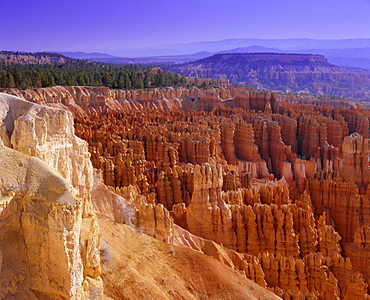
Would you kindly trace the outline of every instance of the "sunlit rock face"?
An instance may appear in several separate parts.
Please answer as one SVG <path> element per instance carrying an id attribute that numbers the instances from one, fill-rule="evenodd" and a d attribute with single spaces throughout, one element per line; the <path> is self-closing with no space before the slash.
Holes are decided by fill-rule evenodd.
<path id="1" fill-rule="evenodd" d="M 19 299 L 47 299 L 81 299 L 88 296 L 91 292 L 102 295 L 103 288 L 100 276 L 99 238 L 98 227 L 91 212 L 90 191 L 92 184 L 92 168 L 86 143 L 74 135 L 73 118 L 71 114 L 65 111 L 41 106 L 4 94 L 0 94 L 1 147 L 0 152 L 1 161 L 0 168 L 1 193 L 0 216 L 0 248 L 2 260 L 0 277 L 1 285 L 0 292 L 2 298 L 13 295 Z M 84 221 L 92 224 L 86 232 L 81 228 Z"/>
<path id="2" fill-rule="evenodd" d="M 51 88 L 12 92 L 50 106 L 61 106 L 75 115 L 75 133 L 88 143 L 88 147 L 79 139 L 79 167 L 89 169 L 86 148 L 96 170 L 95 183 L 89 174 L 75 184 L 70 183 L 77 192 L 93 186 L 90 206 L 89 197 L 83 197 L 82 240 L 88 240 L 80 253 L 83 267 L 83 281 L 98 288 L 100 270 L 109 295 L 124 295 L 124 286 L 140 283 L 142 276 L 129 268 L 138 269 L 152 278 L 138 258 L 139 253 L 119 255 L 118 249 L 128 240 L 132 248 L 153 250 L 174 249 L 170 254 L 173 258 L 179 246 L 189 248 L 218 260 L 284 299 L 304 298 L 321 299 L 368 299 L 369 268 L 366 260 L 368 256 L 369 206 L 368 171 L 369 111 L 348 105 L 343 99 L 311 98 L 307 96 L 283 95 L 246 88 L 179 89 L 169 88 L 146 91 L 124 91 L 95 88 L 72 87 L 66 88 Z M 36 135 L 31 142 L 16 143 L 16 137 L 4 130 L 3 139 L 11 147 L 12 140 L 25 153 L 36 153 L 38 149 L 23 145 L 41 143 Z M 109 237 L 101 235 L 106 245 L 100 267 L 95 245 L 99 244 L 99 225 Z M 112 254 L 126 262 L 125 268 L 135 279 L 113 274 L 113 270 L 123 269 L 123 265 L 109 258 L 109 248 Z M 142 238 L 142 233 L 156 238 L 156 242 L 146 240 L 140 247 L 129 237 Z M 61 161 L 54 167 L 62 173 L 70 174 Z M 72 146 L 62 151 L 75 153 L 76 149 L 67 138 L 65 144 Z M 98 211 L 97 218 L 89 217 L 91 204 Z M 146 293 L 168 288 L 163 282 Z M 37 124 L 20 119 L 19 124 L 25 128 L 30 124 Z M 50 154 L 49 161 L 59 160 L 54 156 Z M 184 273 L 188 262 L 193 258 L 184 261 Z M 124 234 L 108 226 L 119 228 Z M 73 179 L 73 173 L 64 177 Z"/>

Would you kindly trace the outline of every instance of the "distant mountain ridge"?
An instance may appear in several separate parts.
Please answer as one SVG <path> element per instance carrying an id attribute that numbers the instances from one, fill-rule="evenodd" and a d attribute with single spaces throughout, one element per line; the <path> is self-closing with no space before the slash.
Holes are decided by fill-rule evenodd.
<path id="1" fill-rule="evenodd" d="M 79 52 L 54 52 L 64 56 L 77 59 L 85 59 L 102 58 L 113 58 L 117 57 L 109 54 L 96 52 L 94 52 L 90 53 L 78 51 Z"/>
<path id="2" fill-rule="evenodd" d="M 210 51 L 202 50 L 202 51 L 184 54 L 172 54 L 164 55 L 155 47 L 149 52 L 145 52 L 141 55 L 143 49 L 136 49 L 134 56 L 132 52 L 123 51 L 126 55 L 112 56 L 108 54 L 102 53 L 66 52 L 58 52 L 70 57 L 87 59 L 97 61 L 108 63 L 123 64 L 129 64 L 180 63 L 188 62 L 211 56 L 218 53 L 253 53 L 257 52 L 290 53 L 320 54 L 325 56 L 330 63 L 345 67 L 358 68 L 365 68 L 370 69 L 370 44 L 366 38 L 365 41 L 349 40 L 346 43 L 340 40 L 323 43 L 306 42 L 302 44 L 301 48 L 298 47 L 299 43 L 293 38 L 293 43 L 289 46 L 288 42 L 283 42 L 280 40 L 275 44 L 280 46 L 281 48 L 274 46 L 261 46 L 256 44 L 247 46 L 238 46 L 238 43 L 231 43 L 229 48 L 225 48 L 228 43 L 219 45 L 220 49 L 224 50 Z M 320 48 L 309 48 L 309 46 L 323 46 Z M 348 46 L 347 48 L 329 48 L 335 46 L 340 47 Z M 368 47 L 357 48 L 362 44 Z M 180 50 L 183 52 L 186 47 L 185 43 L 184 49 Z M 328 48 L 321 48 L 326 45 Z M 207 44 L 204 49 L 208 49 Z M 175 49 L 171 52 L 176 53 Z M 165 49 L 164 53 L 169 52 Z M 253 40 L 257 42 L 260 40 Z M 201 50 L 197 48 L 195 50 Z"/>
<path id="3" fill-rule="evenodd" d="M 175 44 L 153 46 L 130 49 L 122 49 L 110 51 L 106 51 L 113 55 L 131 57 L 157 56 L 172 55 L 186 55 L 204 51 L 213 52 L 213 53 L 242 47 L 259 46 L 261 47 L 276 48 L 286 51 L 295 51 L 303 49 L 334 49 L 361 48 L 370 47 L 370 38 L 348 39 L 320 39 L 298 38 L 293 38 L 291 39 L 228 39 L 217 41 L 205 41 Z"/>
<path id="4" fill-rule="evenodd" d="M 179 65 L 173 65 L 167 69 L 179 73 L 186 76 L 190 76 L 202 78 L 207 77 L 218 79 L 229 79 L 231 83 L 245 85 L 260 89 L 289 91 L 296 92 L 306 92 L 316 94 L 343 95 L 352 98 L 363 98 L 370 97 L 370 71 L 363 70 L 355 71 L 338 66 L 329 63 L 323 55 L 275 53 L 228 53 L 226 54 L 217 54 L 210 57 Z"/>
<path id="5" fill-rule="evenodd" d="M 325 56 L 330 63 L 346 67 L 365 68 L 370 69 L 370 38 L 346 39 L 321 39 L 293 38 L 291 39 L 227 39 L 219 41 L 206 41 L 146 47 L 131 49 L 107 50 L 103 53 L 97 52 L 90 53 L 80 52 L 57 52 L 69 57 L 117 64 L 150 63 L 182 63 L 207 57 L 217 53 L 227 53 L 231 52 L 238 53 L 268 52 L 281 53 L 298 53 L 321 54 Z"/>
<path id="6" fill-rule="evenodd" d="M 196 53 L 188 55 L 177 55 L 159 56 L 137 57 L 132 58 L 128 57 L 101 58 L 91 58 L 91 60 L 108 63 L 121 64 L 155 64 L 159 63 L 159 64 L 163 63 L 167 64 L 182 63 L 192 61 L 211 56 L 214 54 L 210 52 L 204 51 L 202 52 Z"/>
<path id="7" fill-rule="evenodd" d="M 195 53 L 205 52 L 209 52 L 214 54 L 228 52 L 259 52 L 300 53 L 321 54 L 328 58 L 329 62 L 337 65 L 362 68 L 370 68 L 370 51 L 368 51 L 370 44 L 370 38 L 346 39 L 318 39 L 296 38 L 290 39 L 228 39 L 217 41 L 206 41 L 166 45 L 162 45 L 132 49 L 124 49 L 109 51 L 105 51 L 113 55 L 129 58 L 139 58 L 150 57 L 153 63 L 154 57 L 158 57 L 156 61 L 164 62 L 163 58 L 157 56 L 171 56 L 171 62 L 185 62 L 185 60 L 180 58 L 176 58 L 177 55 L 188 56 L 188 61 L 191 61 L 190 57 Z M 192 60 L 201 58 L 197 57 Z"/>
<path id="8" fill-rule="evenodd" d="M 262 52 L 255 53 L 220 53 L 213 56 L 213 57 L 228 58 L 239 57 L 248 61 L 249 62 L 273 61 L 277 61 L 283 63 L 296 64 L 300 62 L 315 62 L 328 63 L 327 59 L 323 55 L 305 54 L 296 53 L 290 54 L 284 53 Z"/>
<path id="9" fill-rule="evenodd" d="M 267 47 L 255 45 L 252 46 L 244 47 L 239 47 L 234 49 L 219 51 L 216 53 L 258 53 L 262 52 L 264 53 L 268 52 L 278 53 L 282 53 L 286 52 L 275 47 Z"/>

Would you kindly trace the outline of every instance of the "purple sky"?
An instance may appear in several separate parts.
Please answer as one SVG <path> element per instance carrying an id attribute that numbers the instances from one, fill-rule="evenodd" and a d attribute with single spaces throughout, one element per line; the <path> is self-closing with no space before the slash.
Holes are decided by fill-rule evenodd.
<path id="1" fill-rule="evenodd" d="M 322 39 L 355 38 L 370 38 L 370 0 L 251 0 L 122 0 L 59 0 L 0 0 L 0 50 L 39 51 L 98 51 L 105 52 L 111 50 L 196 41 L 219 40 L 230 38 L 296 38 L 300 37 Z"/>

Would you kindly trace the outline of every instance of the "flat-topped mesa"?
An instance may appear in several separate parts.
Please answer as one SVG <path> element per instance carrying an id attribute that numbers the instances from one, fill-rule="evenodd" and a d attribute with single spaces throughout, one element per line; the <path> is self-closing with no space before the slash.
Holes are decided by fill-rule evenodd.
<path id="1" fill-rule="evenodd" d="M 273 90 L 280 90 L 288 92 L 305 93 L 310 93 L 320 95 L 335 95 L 359 98 L 367 98 L 369 93 L 368 87 L 370 82 L 370 73 L 365 71 L 357 71 L 331 64 L 322 55 L 302 54 L 262 53 L 228 53 L 226 54 L 218 54 L 198 60 L 180 64 L 168 66 L 167 69 L 173 72 L 177 72 L 186 76 L 208 77 L 217 79 L 222 78 L 227 79 L 234 84 L 241 84 L 254 87 L 258 89 Z"/>
<path id="2" fill-rule="evenodd" d="M 223 59 L 230 59 L 231 57 L 242 58 L 248 62 L 269 61 L 278 61 L 284 63 L 312 62 L 317 63 L 328 63 L 327 59 L 323 55 L 305 54 L 295 54 L 273 53 L 230 53 L 230 54 L 227 53 L 223 54 L 216 54 L 214 58 Z"/>

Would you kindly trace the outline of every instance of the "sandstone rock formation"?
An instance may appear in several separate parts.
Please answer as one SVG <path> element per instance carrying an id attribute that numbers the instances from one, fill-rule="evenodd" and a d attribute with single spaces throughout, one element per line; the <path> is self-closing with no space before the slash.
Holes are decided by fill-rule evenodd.
<path id="1" fill-rule="evenodd" d="M 0 154 L 1 158 L 0 170 L 1 182 L 1 246 L 2 260 L 0 276 L 1 284 L 0 292 L 1 298 L 13 297 L 26 299 L 78 299 L 89 298 L 89 294 L 93 293 L 98 297 L 103 295 L 103 285 L 100 275 L 100 259 L 96 252 L 99 247 L 99 234 L 94 219 L 89 198 L 92 181 L 92 168 L 86 143 L 74 135 L 72 115 L 64 111 L 48 108 L 33 104 L 9 95 L 0 94 L 0 121 L 2 129 Z M 91 228 L 84 232 L 81 222 L 91 222 Z M 81 250 L 81 244 L 87 247 Z"/>
<path id="2" fill-rule="evenodd" d="M 183 246 L 215 258 L 284 299 L 369 299 L 368 239 L 370 208 L 368 145 L 369 141 L 369 111 L 358 107 L 351 107 L 342 99 L 338 99 L 343 106 L 335 104 L 336 99 L 318 98 L 308 100 L 307 96 L 279 95 L 271 92 L 255 91 L 250 88 L 185 89 L 167 88 L 148 91 L 128 91 L 77 87 L 53 88 L 9 92 L 37 102 L 63 108 L 74 114 L 76 135 L 87 141 L 92 163 L 97 173 L 94 184 L 87 163 L 86 146 L 62 125 L 64 133 L 52 134 L 48 124 L 39 120 L 43 115 L 33 108 L 28 117 L 13 116 L 15 128 L 10 130 L 3 126 L 2 135 L 4 143 L 30 155 L 35 155 L 47 161 L 79 190 L 85 209 L 82 225 L 90 234 L 82 234 L 85 241 L 81 259 L 84 266 L 84 276 L 99 278 L 99 259 L 94 250 L 98 244 L 98 222 L 112 222 L 127 232 L 122 223 L 167 243 L 157 247 Z M 103 258 L 102 276 L 110 297 L 123 297 L 123 292 L 111 280 L 115 277 L 107 265 L 108 258 Z M 62 157 L 78 157 L 78 174 L 89 174 L 73 182 L 74 172 L 65 167 Z M 59 124 L 70 124 L 69 115 L 56 110 Z M 22 135 L 28 127 L 40 128 L 37 134 Z M 90 208 L 90 202 L 99 213 L 98 219 L 94 218 Z M 45 156 L 43 150 L 59 149 Z M 56 147 L 59 139 L 68 147 Z M 112 245 L 117 243 L 101 235 Z M 91 201 L 88 191 L 93 185 Z M 136 265 L 139 270 L 146 270 L 143 266 Z M 136 274 L 135 280 L 143 280 Z M 320 99 L 325 105 L 319 107 Z"/>
<path id="3" fill-rule="evenodd" d="M 0 143 L 1 210 L 0 226 L 2 227 L 0 248 L 1 266 L 0 277 L 1 285 L 0 294 L 1 298 L 27 299 L 103 299 L 104 293 L 116 299 L 148 296 L 147 290 L 140 291 L 132 285 L 122 289 L 117 283 L 113 271 L 117 268 L 121 269 L 119 262 L 122 258 L 121 251 L 115 253 L 112 248 L 117 242 L 122 244 L 122 238 L 112 239 L 108 236 L 107 227 L 99 228 L 104 222 L 104 217 L 97 218 L 92 208 L 92 204 L 119 223 L 125 223 L 138 229 L 130 233 L 142 231 L 161 240 L 168 240 L 173 231 L 173 222 L 168 211 L 162 204 L 156 204 L 150 191 L 145 186 L 149 184 L 134 175 L 144 171 L 140 143 L 129 142 L 127 146 L 117 148 L 130 150 L 125 157 L 120 154 L 112 143 L 106 143 L 104 153 L 118 156 L 113 165 L 119 166 L 122 161 L 124 169 L 113 174 L 122 178 L 111 183 L 121 186 L 113 192 L 97 179 L 93 183 L 92 168 L 86 143 L 74 135 L 72 114 L 58 109 L 48 108 L 27 102 L 12 96 L 1 94 L 0 101 L 1 138 Z M 234 274 L 232 270 L 218 262 L 189 250 L 171 248 L 179 257 L 177 262 L 170 260 L 167 265 L 171 270 L 172 281 L 177 279 L 180 274 L 175 271 L 180 266 L 184 270 L 183 259 L 191 266 L 195 264 L 201 269 L 214 270 L 214 266 L 225 270 L 221 273 L 205 273 L 201 278 L 207 283 L 200 287 L 184 280 L 182 287 L 168 290 L 168 296 L 164 299 L 175 299 L 186 292 L 191 297 L 202 297 L 206 295 L 218 295 L 222 288 L 224 297 L 278 299 L 270 292 L 255 285 L 242 275 Z M 160 288 L 152 286 L 148 288 L 151 295 L 164 295 Z M 195 281 L 196 273 L 189 266 L 188 273 Z M 231 285 L 225 284 L 225 278 L 236 277 Z M 121 177 L 128 172 L 127 166 L 131 167 L 131 177 Z M 135 259 L 127 258 L 125 264 L 143 258 L 139 256 Z M 131 164 L 131 156 L 137 156 L 137 163 Z M 158 253 L 159 249 L 154 247 L 153 253 Z M 146 272 L 142 272 L 142 276 L 151 276 Z M 103 236 L 105 246 L 100 245 Z M 164 251 L 161 255 L 165 257 L 168 253 Z M 153 243 L 147 238 L 145 243 Z M 168 247 L 165 243 L 160 247 Z"/>

